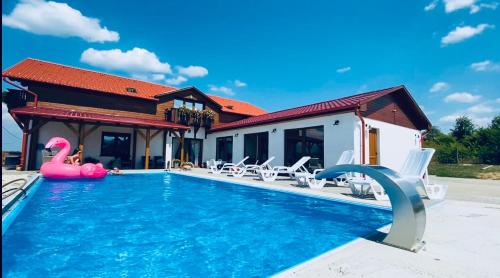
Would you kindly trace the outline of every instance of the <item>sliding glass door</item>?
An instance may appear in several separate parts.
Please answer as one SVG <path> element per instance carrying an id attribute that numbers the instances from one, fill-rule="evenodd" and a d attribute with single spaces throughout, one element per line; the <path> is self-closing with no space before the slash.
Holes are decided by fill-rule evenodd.
<path id="1" fill-rule="evenodd" d="M 285 130 L 285 165 L 290 166 L 299 160 L 302 156 L 310 156 L 311 158 L 308 164 L 310 169 L 320 168 L 324 168 L 324 135 L 323 126 L 316 126 L 318 127 L 313 127 Z"/>
<path id="2" fill-rule="evenodd" d="M 221 160 L 225 162 L 232 162 L 233 146 L 233 137 L 231 136 L 228 136 L 224 137 L 220 137 L 216 138 L 216 160 Z"/>
<path id="3" fill-rule="evenodd" d="M 249 159 L 244 163 L 251 164 L 262 163 L 268 159 L 268 143 L 269 139 L 268 132 L 261 132 L 263 133 L 244 134 L 244 157 L 249 156 Z"/>
<path id="4" fill-rule="evenodd" d="M 186 162 L 190 162 L 197 166 L 202 167 L 202 150 L 203 140 L 199 139 L 185 138 L 184 141 L 184 157 Z M 180 141 L 176 138 L 172 138 L 172 159 L 176 159 L 180 160 L 181 156 L 181 146 Z"/>

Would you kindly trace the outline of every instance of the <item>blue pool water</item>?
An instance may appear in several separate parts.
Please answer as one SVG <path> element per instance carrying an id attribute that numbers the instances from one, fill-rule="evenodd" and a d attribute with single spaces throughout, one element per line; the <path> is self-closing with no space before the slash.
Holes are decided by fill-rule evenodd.
<path id="1" fill-rule="evenodd" d="M 2 237 L 2 277 L 157 277 L 259 277 L 271 275 L 360 237 L 370 234 L 378 228 L 391 222 L 391 212 L 387 210 L 255 188 L 234 184 L 167 173 L 109 176 L 99 181 L 52 181 L 42 180 L 37 190 Z"/>

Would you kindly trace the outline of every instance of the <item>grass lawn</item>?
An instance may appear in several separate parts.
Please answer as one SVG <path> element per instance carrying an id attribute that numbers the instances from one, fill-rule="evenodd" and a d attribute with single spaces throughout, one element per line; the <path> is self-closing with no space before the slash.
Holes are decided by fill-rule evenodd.
<path id="1" fill-rule="evenodd" d="M 481 169 L 489 165 L 479 164 L 459 164 L 461 165 L 453 164 L 447 164 L 431 163 L 428 168 L 429 174 L 434 175 L 445 177 L 470 178 L 487 179 L 491 179 L 500 180 L 500 165 L 495 165 L 484 170 Z"/>

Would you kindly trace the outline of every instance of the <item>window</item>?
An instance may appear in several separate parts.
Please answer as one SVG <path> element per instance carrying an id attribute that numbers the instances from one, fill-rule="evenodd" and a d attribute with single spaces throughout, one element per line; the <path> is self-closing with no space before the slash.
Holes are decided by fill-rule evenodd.
<path id="1" fill-rule="evenodd" d="M 104 132 L 102 133 L 101 148 L 101 156 L 105 156 L 118 157 L 129 160 L 130 158 L 131 135 L 127 133 Z"/>
<path id="2" fill-rule="evenodd" d="M 232 162 L 233 142 L 233 138 L 232 136 L 228 136 L 226 137 L 220 137 L 216 138 L 216 159 L 228 162 Z"/>
<path id="3" fill-rule="evenodd" d="M 249 158 L 247 161 L 248 164 L 253 164 L 262 163 L 268 159 L 268 132 L 261 132 L 263 133 L 245 134 L 244 137 L 244 157 L 249 156 Z"/>
<path id="4" fill-rule="evenodd" d="M 310 156 L 311 158 L 308 164 L 310 169 L 323 168 L 324 166 L 324 136 L 323 125 L 318 127 L 312 127 L 296 129 L 291 129 L 285 130 L 285 165 L 290 166 L 292 165 L 303 156 Z"/>
<path id="5" fill-rule="evenodd" d="M 204 105 L 203 103 L 190 100 L 178 99 L 174 99 L 174 108 L 179 108 L 184 105 L 188 108 L 191 109 L 202 110 L 204 109 Z"/>
<path id="6" fill-rule="evenodd" d="M 183 100 L 175 99 L 174 102 L 174 108 L 178 108 L 182 106 L 183 106 Z"/>

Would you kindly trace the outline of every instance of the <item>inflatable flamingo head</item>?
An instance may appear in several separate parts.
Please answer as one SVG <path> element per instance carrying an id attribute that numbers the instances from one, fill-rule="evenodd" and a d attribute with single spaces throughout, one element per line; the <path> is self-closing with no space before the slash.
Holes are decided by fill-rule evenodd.
<path id="1" fill-rule="evenodd" d="M 47 149 L 54 147 L 62 148 L 66 146 L 69 146 L 69 142 L 64 138 L 60 137 L 54 137 L 49 140 L 49 141 L 45 146 L 46 150 Z"/>

